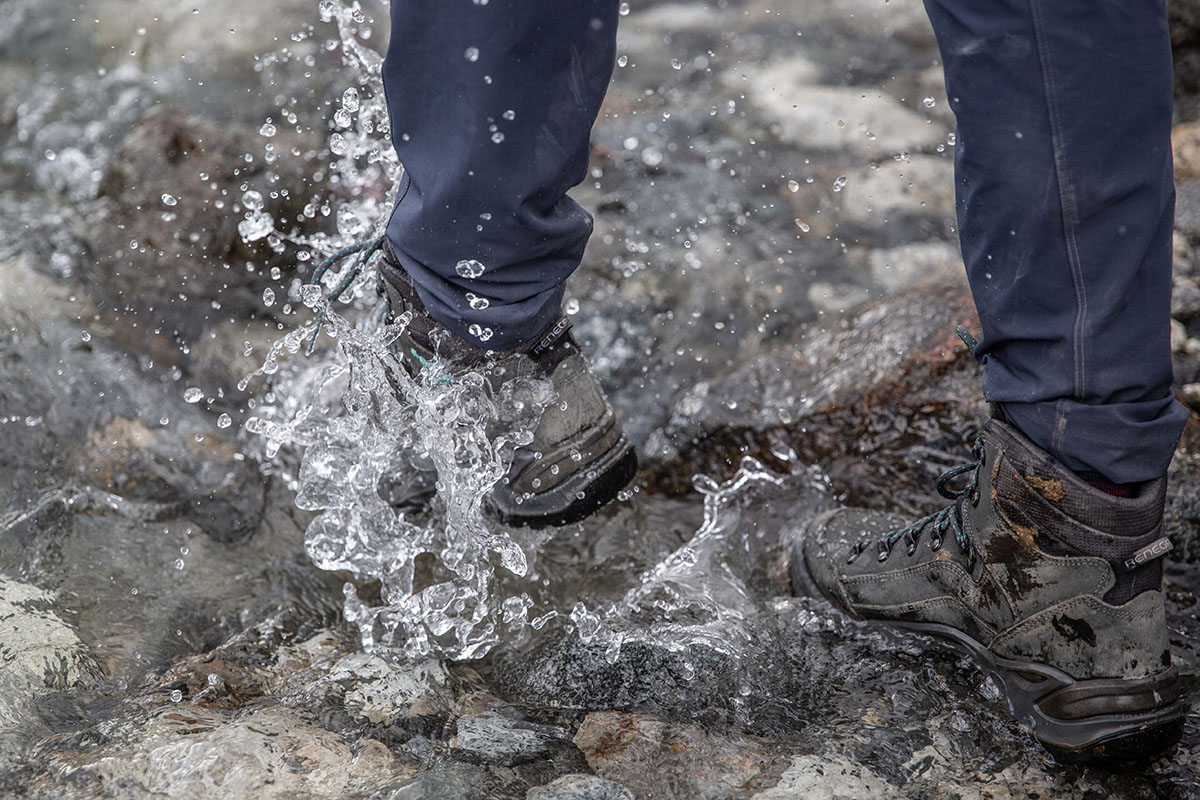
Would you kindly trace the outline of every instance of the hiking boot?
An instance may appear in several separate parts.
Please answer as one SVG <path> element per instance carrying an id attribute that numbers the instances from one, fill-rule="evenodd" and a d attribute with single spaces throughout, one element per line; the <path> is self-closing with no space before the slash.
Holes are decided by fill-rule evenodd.
<path id="1" fill-rule="evenodd" d="M 860 619 L 877 620 L 943 638 L 970 652 L 1001 689 L 1012 713 L 1030 727 L 1035 737 L 1059 760 L 1140 759 L 1160 754 L 1181 738 L 1184 718 L 1180 682 L 1170 657 L 1162 585 L 1163 557 L 1172 547 L 1162 532 L 1166 478 L 1137 485 L 1128 497 L 1112 496 L 1082 480 L 1000 418 L 992 418 L 976 440 L 972 463 L 947 471 L 938 481 L 938 491 L 955 503 L 908 526 L 890 514 L 845 508 L 815 517 L 795 544 L 791 564 L 793 590 L 809 594 L 813 586 L 840 610 Z M 955 490 L 948 485 L 958 478 L 965 485 Z"/>
<path id="2" fill-rule="evenodd" d="M 476 347 L 451 333 L 428 314 L 413 285 L 388 246 L 383 247 L 387 278 L 383 282 L 392 315 L 412 311 L 412 318 L 392 349 L 410 376 L 417 376 L 424 365 L 437 358 L 450 372 L 479 371 L 497 384 L 522 376 L 549 379 L 557 398 L 543 411 L 530 443 L 517 449 L 507 476 L 488 493 L 488 511 L 507 524 L 535 527 L 566 525 L 584 518 L 617 496 L 636 474 L 637 460 L 633 449 L 570 330 L 571 322 L 560 312 L 529 343 L 506 350 L 489 351 Z"/>

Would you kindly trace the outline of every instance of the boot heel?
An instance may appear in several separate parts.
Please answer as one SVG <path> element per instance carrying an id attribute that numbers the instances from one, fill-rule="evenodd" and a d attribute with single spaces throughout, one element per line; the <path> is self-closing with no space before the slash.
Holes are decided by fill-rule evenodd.
<path id="1" fill-rule="evenodd" d="M 1157 675 L 1136 679 L 1091 679 L 1074 681 L 1044 693 L 1031 703 L 1029 718 L 1035 735 L 1057 760 L 1070 763 L 1147 760 L 1162 754 L 1179 741 L 1183 734 L 1185 709 L 1181 699 L 1183 693 L 1177 670 L 1173 667 Z"/>

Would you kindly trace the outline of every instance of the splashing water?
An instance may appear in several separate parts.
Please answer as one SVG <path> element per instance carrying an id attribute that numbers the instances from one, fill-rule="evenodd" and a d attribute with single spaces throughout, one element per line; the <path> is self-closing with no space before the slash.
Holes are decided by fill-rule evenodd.
<path id="1" fill-rule="evenodd" d="M 344 617 L 359 629 L 364 647 L 411 658 L 432 654 L 453 658 L 479 658 L 504 638 L 516 641 L 527 628 L 540 629 L 550 620 L 569 618 L 582 641 L 602 646 L 610 663 L 618 659 L 622 644 L 646 640 L 682 652 L 699 645 L 735 657 L 752 635 L 743 613 L 751 594 L 742 575 L 730 566 L 732 547 L 747 548 L 747 532 L 738 529 L 739 506 L 760 487 L 779 485 L 782 479 L 751 458 L 724 484 L 696 475 L 695 486 L 705 497 L 705 521 L 691 540 L 647 573 L 619 602 L 592 610 L 580 601 L 571 609 L 539 609 L 519 585 L 541 540 L 501 528 L 483 517 L 487 493 L 505 477 L 514 449 L 530 441 L 541 411 L 556 399 L 549 382 L 526 378 L 495 386 L 483 373 L 451 373 L 435 360 L 411 378 L 390 351 L 410 317 L 384 322 L 368 273 L 354 280 L 341 302 L 330 302 L 327 290 L 342 283 L 343 275 L 327 274 L 319 286 L 294 285 L 288 296 L 312 310 L 315 320 L 280 337 L 241 387 L 260 377 L 268 383 L 245 429 L 258 437 L 267 466 L 295 489 L 297 506 L 316 513 L 306 533 L 306 551 L 319 568 L 351 572 L 360 582 L 379 580 L 381 604 L 345 583 Z M 397 183 L 402 171 L 386 141 L 386 116 L 377 55 L 358 40 L 361 10 L 336 0 L 325 0 L 320 7 L 323 20 L 337 24 L 344 63 L 356 85 L 344 90 L 329 141 L 333 159 L 329 178 L 351 189 Z M 382 235 L 386 217 L 377 193 L 352 191 L 336 210 L 337 234 L 301 238 L 280 232 L 259 205 L 245 204 L 257 237 L 267 216 L 272 236 L 314 256 L 342 249 L 355 239 Z M 419 490 L 430 471 L 436 472 L 437 499 L 415 511 L 394 509 L 380 493 L 381 482 Z M 292 358 L 317 328 L 317 317 L 336 346 L 319 349 L 312 359 Z M 458 273 L 476 278 L 486 267 L 466 258 L 457 264 Z M 493 335 L 489 328 L 470 331 L 481 342 Z M 472 307 L 486 306 L 486 298 L 470 297 Z"/>
<path id="2" fill-rule="evenodd" d="M 527 555 L 509 532 L 489 529 L 482 512 L 486 495 L 506 474 L 515 448 L 530 441 L 540 413 L 554 398 L 548 381 L 522 378 L 496 386 L 480 373 L 450 374 L 440 361 L 429 362 L 417 377 L 410 377 L 389 349 L 411 319 L 406 313 L 387 323 L 377 311 L 373 277 L 365 274 L 354 281 L 336 308 L 323 290 L 343 280 L 331 273 L 320 286 L 292 286 L 295 297 L 314 312 L 314 321 L 290 331 L 272 345 L 261 366 L 240 383 L 243 390 L 257 377 L 269 382 L 244 428 L 257 436 L 269 469 L 287 476 L 299 507 L 317 513 L 307 529 L 305 548 L 317 567 L 349 571 L 362 581 L 379 580 L 381 606 L 361 597 L 353 583 L 345 584 L 345 618 L 359 628 L 365 649 L 382 648 L 406 658 L 434 653 L 453 658 L 479 658 L 499 640 L 501 629 L 525 625 L 526 601 L 494 596 L 498 567 L 520 577 L 527 571 Z M 319 5 L 323 21 L 336 23 L 344 63 L 358 85 L 345 89 L 329 147 L 335 156 L 329 180 L 355 189 L 397 183 L 402 170 L 386 143 L 387 121 L 377 54 L 359 41 L 359 26 L 366 21 L 358 5 L 326 0 Z M 278 230 L 261 208 L 249 203 L 245 236 L 259 238 L 269 222 L 271 235 L 309 252 L 326 253 L 338 250 L 357 237 L 381 235 L 386 218 L 378 193 L 354 192 L 336 210 L 337 234 L 299 238 Z M 414 512 L 396 511 L 379 493 L 380 482 L 402 483 L 435 469 L 439 497 L 430 507 Z M 337 347 L 319 349 L 312 359 L 292 358 L 315 331 L 317 317 Z"/>
<path id="3" fill-rule="evenodd" d="M 617 660 L 624 644 L 641 641 L 679 652 L 700 646 L 737 659 L 752 635 L 742 610 L 753 604 L 744 578 L 731 565 L 733 550 L 748 550 L 748 531 L 739 529 L 740 508 L 762 488 L 782 486 L 784 479 L 753 458 L 745 457 L 731 479 L 719 484 L 707 475 L 697 474 L 693 480 L 695 488 L 704 496 L 704 520 L 690 540 L 641 577 L 640 581 L 618 602 L 598 612 L 590 612 L 579 602 L 570 614 L 582 639 L 605 646 L 605 657 L 611 664 Z"/>

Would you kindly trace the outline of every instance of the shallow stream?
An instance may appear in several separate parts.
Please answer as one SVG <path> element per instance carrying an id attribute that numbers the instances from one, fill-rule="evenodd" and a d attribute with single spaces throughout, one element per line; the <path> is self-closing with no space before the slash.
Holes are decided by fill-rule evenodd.
<path id="1" fill-rule="evenodd" d="M 1004 711 L 997 687 L 965 658 L 920 638 L 848 620 L 820 599 L 790 595 L 785 546 L 812 515 L 847 502 L 912 513 L 937 508 L 931 479 L 965 457 L 982 410 L 974 367 L 947 333 L 970 317 L 954 236 L 951 172 L 954 138 L 932 35 L 919 7 L 873 0 L 643 2 L 622 13 L 618 68 L 593 138 L 591 174 L 575 195 L 596 214 L 596 233 L 568 292 L 566 311 L 643 460 L 638 481 L 593 519 L 552 531 L 508 529 L 484 515 L 482 500 L 553 395 L 535 380 L 503 387 L 389 370 L 388 347 L 405 322 L 384 324 L 370 268 L 334 303 L 306 282 L 325 255 L 378 233 L 401 167 L 389 150 L 377 68 L 387 35 L 387 7 L 334 0 L 43 3 L 5 0 L 0 21 L 0 510 L 0 797 L 625 797 L 649 798 L 1199 796 L 1200 735 L 1192 721 L 1175 757 L 1120 774 L 1056 765 Z M 1195 685 L 1198 451 L 1190 432 L 1172 470 L 1170 614 L 1177 663 Z"/>

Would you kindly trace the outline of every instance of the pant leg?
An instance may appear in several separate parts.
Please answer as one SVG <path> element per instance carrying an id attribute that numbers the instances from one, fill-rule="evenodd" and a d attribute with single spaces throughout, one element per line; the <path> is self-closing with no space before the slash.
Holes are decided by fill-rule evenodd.
<path id="1" fill-rule="evenodd" d="M 618 0 L 489 0 L 392 0 L 390 43 L 382 71 L 394 146 L 407 172 L 386 234 L 432 316 L 460 337 L 491 350 L 525 343 L 551 319 L 560 305 L 566 278 L 577 267 L 592 226 L 591 216 L 565 194 L 586 176 L 590 133 L 613 70 Z M 468 303 L 467 292 L 480 299 Z"/>
<path id="2" fill-rule="evenodd" d="M 948 96 L 957 119 L 956 186 L 960 242 L 983 332 L 977 352 L 984 365 L 984 392 L 1029 437 L 1072 469 L 1095 471 L 1118 483 L 1150 479 L 1164 474 L 1188 413 L 1172 396 L 1169 327 L 1174 197 L 1170 128 L 1172 119 L 1172 64 L 1164 1 L 1158 0 L 925 0 L 944 61 Z"/>

